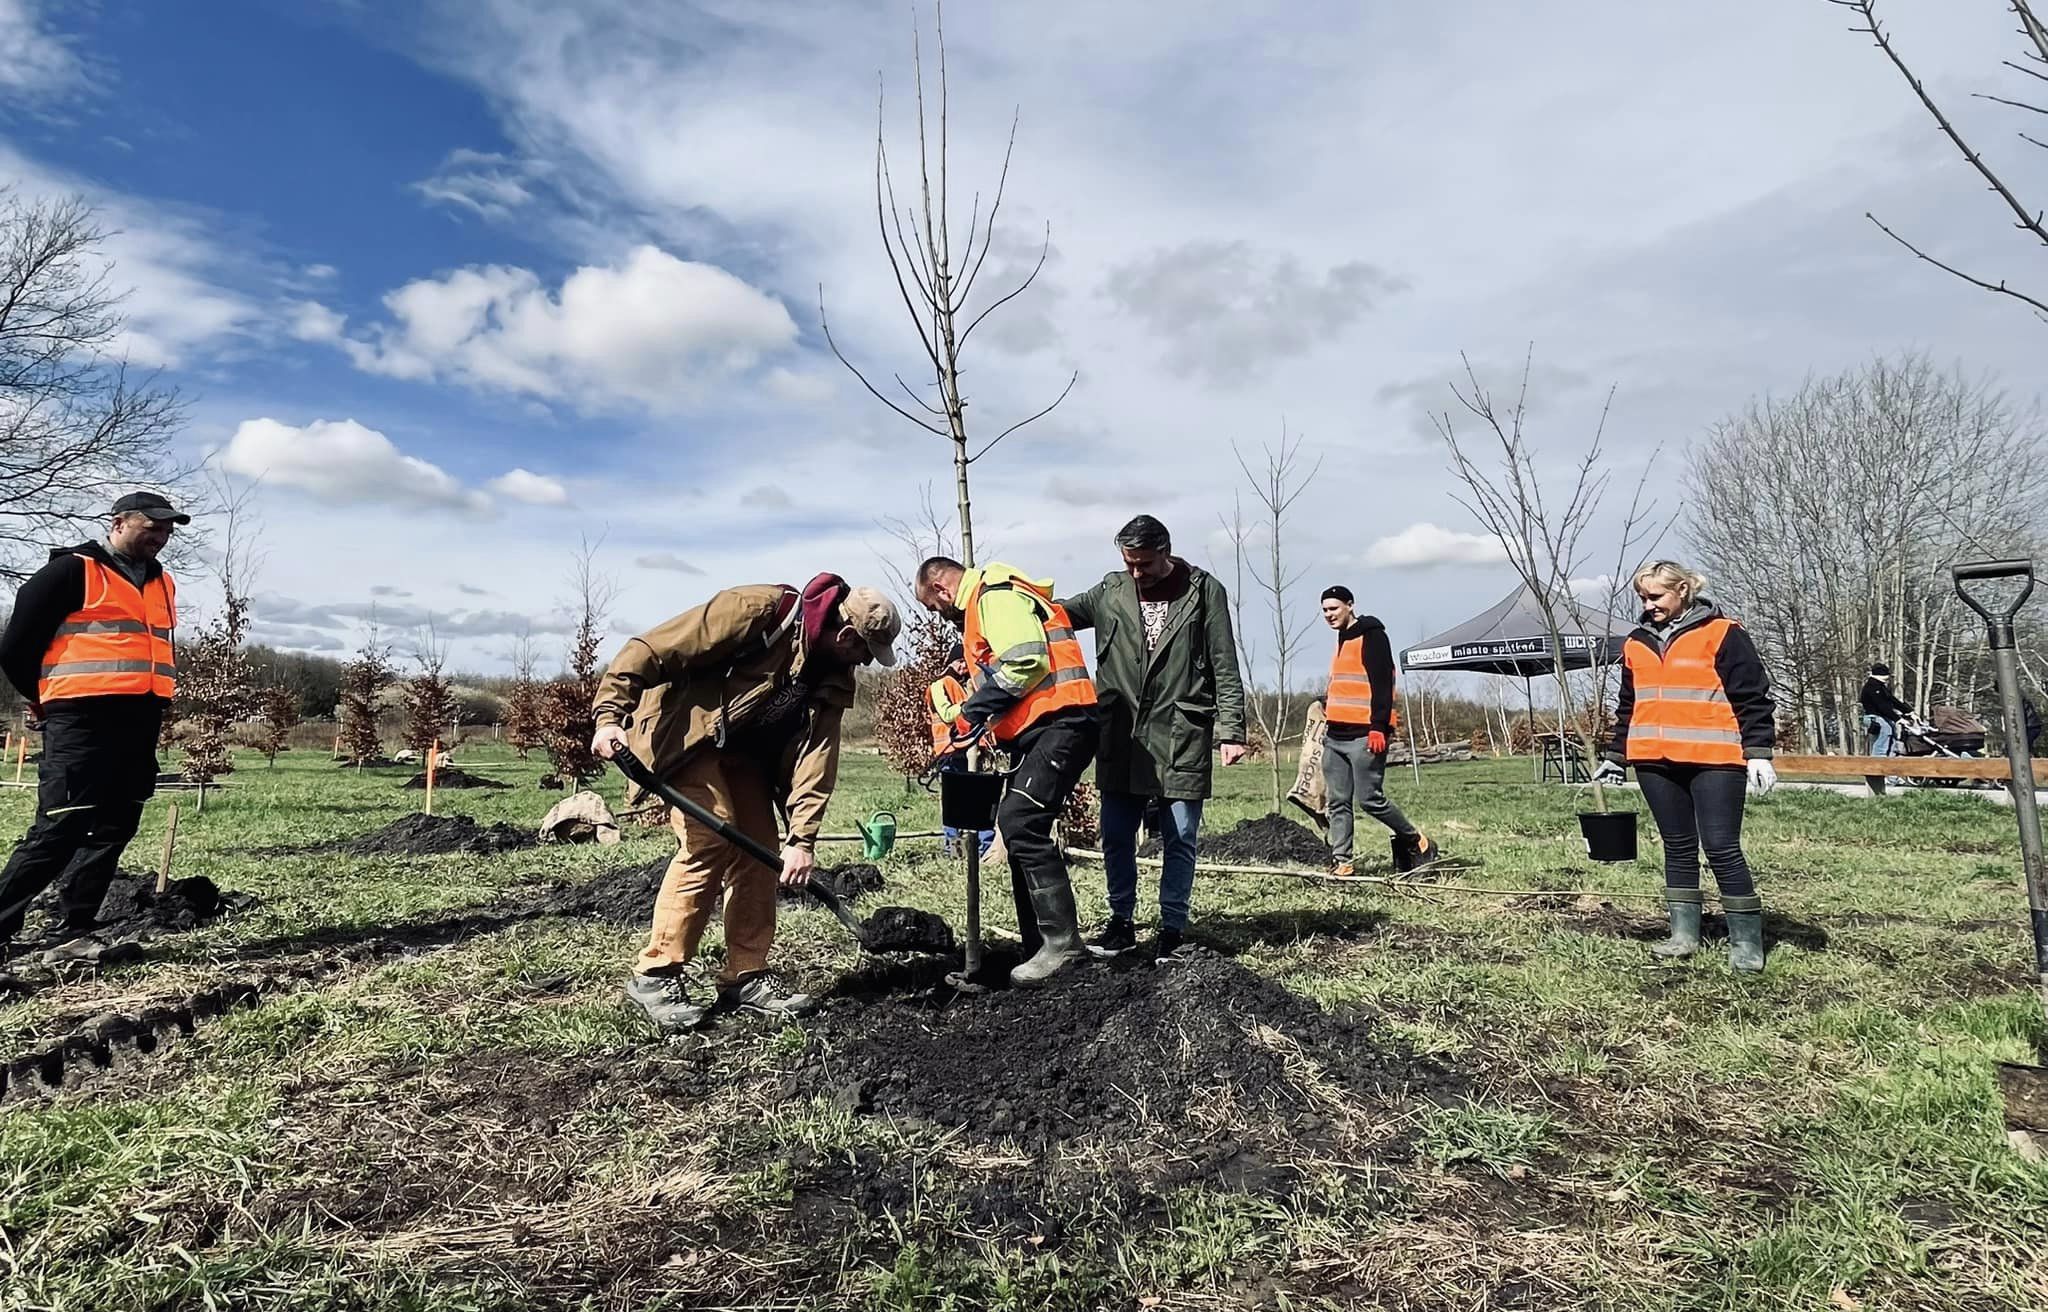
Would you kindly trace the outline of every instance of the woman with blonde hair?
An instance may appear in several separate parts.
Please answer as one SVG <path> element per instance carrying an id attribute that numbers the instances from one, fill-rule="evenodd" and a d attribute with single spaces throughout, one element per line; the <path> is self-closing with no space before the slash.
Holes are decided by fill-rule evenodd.
<path id="1" fill-rule="evenodd" d="M 1643 606 L 1642 624 L 1625 640 L 1614 735 L 1603 756 L 1602 781 L 1620 781 L 1624 762 L 1633 767 L 1664 844 L 1670 936 L 1651 947 L 1659 958 L 1685 958 L 1699 950 L 1701 919 L 1700 857 L 1703 846 L 1728 923 L 1731 969 L 1752 973 L 1764 969 L 1761 903 L 1740 844 L 1746 787 L 1761 796 L 1774 788 L 1775 709 L 1765 668 L 1747 632 L 1704 595 L 1706 579 L 1679 563 L 1660 559 L 1638 569 L 1633 584 Z"/>

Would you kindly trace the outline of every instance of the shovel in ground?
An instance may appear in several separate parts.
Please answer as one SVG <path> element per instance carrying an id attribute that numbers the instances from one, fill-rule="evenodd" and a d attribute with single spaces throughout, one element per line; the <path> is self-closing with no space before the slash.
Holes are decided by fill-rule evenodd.
<path id="1" fill-rule="evenodd" d="M 919 952 L 945 956 L 956 949 L 951 925 L 935 914 L 907 907 L 882 907 L 864 922 L 856 919 L 841 899 L 814 878 L 805 884 L 805 891 L 834 915 L 861 947 L 870 952 Z M 682 794 L 654 774 L 631 751 L 621 748 L 611 761 L 632 782 L 713 831 L 754 860 L 779 873 L 783 866 L 780 855 Z"/>

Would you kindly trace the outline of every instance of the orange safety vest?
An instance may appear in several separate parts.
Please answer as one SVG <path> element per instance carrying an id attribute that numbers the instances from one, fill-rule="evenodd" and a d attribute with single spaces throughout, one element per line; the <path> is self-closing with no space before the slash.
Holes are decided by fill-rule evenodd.
<path id="1" fill-rule="evenodd" d="M 1623 660 L 1632 677 L 1634 699 L 1626 741 L 1627 760 L 1699 765 L 1743 765 L 1745 758 L 1738 721 L 1716 668 L 1717 654 L 1735 622 L 1719 616 L 1678 633 L 1661 654 L 1635 634 L 1624 644 Z"/>
<path id="2" fill-rule="evenodd" d="M 41 705 L 81 697 L 152 694 L 168 700 L 174 696 L 176 671 L 172 635 L 176 620 L 174 583 L 166 571 L 139 590 L 119 571 L 84 554 L 84 604 L 61 624 L 42 661 L 37 698 Z"/>
<path id="3" fill-rule="evenodd" d="M 1332 660 L 1329 683 L 1326 695 L 1325 717 L 1328 722 L 1348 725 L 1371 726 L 1373 689 L 1363 661 L 1363 636 L 1339 642 Z M 1399 730 L 1399 715 L 1397 710 L 1390 714 L 1389 731 Z"/>
<path id="4" fill-rule="evenodd" d="M 926 689 L 926 701 L 933 711 L 931 719 L 934 755 L 944 756 L 950 750 L 953 726 L 937 714 L 936 706 L 932 706 L 931 688 Z M 964 703 L 967 693 L 963 685 L 949 673 L 943 676 L 939 681 L 949 702 L 956 707 Z"/>
<path id="5" fill-rule="evenodd" d="M 976 676 L 977 687 L 999 666 L 1003 653 L 994 652 L 982 634 L 978 602 L 992 588 L 1011 587 L 1024 595 L 1040 610 L 1051 671 L 988 727 L 997 744 L 1011 742 L 1046 715 L 1072 707 L 1095 705 L 1098 699 L 1068 613 L 1053 601 L 1050 592 L 1019 576 L 1009 576 L 992 583 L 984 581 L 963 603 L 965 618 L 963 645 L 971 667 L 983 672 Z"/>

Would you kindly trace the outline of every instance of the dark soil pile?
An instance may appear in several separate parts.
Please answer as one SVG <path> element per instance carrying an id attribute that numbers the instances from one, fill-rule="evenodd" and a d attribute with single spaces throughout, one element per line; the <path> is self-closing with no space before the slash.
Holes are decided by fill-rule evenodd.
<path id="1" fill-rule="evenodd" d="M 1414 1084 L 1449 1083 L 1443 1070 L 1390 1044 L 1374 1043 L 1369 1018 L 1331 1014 L 1230 960 L 1203 953 L 1159 968 L 1084 969 L 1070 981 L 1041 991 L 1013 990 L 963 1000 L 943 989 L 917 997 L 840 998 L 821 1012 L 797 1083 L 861 1111 L 913 1117 L 986 1134 L 1034 1140 L 1063 1139 L 1148 1125 L 1186 1126 L 1197 1109 L 1232 1106 L 1232 1120 L 1294 1121 L 1310 1115 L 1316 1101 L 1290 1066 L 1286 1049 L 1297 1044 L 1329 1081 L 1363 1098 L 1389 1100 Z"/>
<path id="2" fill-rule="evenodd" d="M 559 884 L 544 892 L 532 906 L 540 914 L 591 917 L 618 924 L 641 924 L 648 919 L 671 858 L 663 855 L 642 865 L 611 871 L 583 884 Z M 836 867 L 820 868 L 813 877 L 828 890 L 847 901 L 882 887 L 882 875 L 875 865 L 857 863 Z M 801 893 L 783 889 L 783 900 L 801 900 Z"/>
<path id="3" fill-rule="evenodd" d="M 875 952 L 922 952 L 950 954 L 958 949 L 951 925 L 936 913 L 908 907 L 886 906 L 879 909 L 865 920 L 862 926 L 867 948 Z"/>
<path id="4" fill-rule="evenodd" d="M 1327 866 L 1331 858 L 1327 841 L 1300 823 L 1279 814 L 1269 814 L 1242 822 L 1231 830 L 1215 835 L 1203 834 L 1200 844 L 1200 856 L 1204 860 L 1233 864 Z M 1148 837 L 1140 848 L 1140 855 L 1156 857 L 1162 848 L 1157 838 Z"/>
<path id="5" fill-rule="evenodd" d="M 507 789 L 512 786 L 500 781 L 467 773 L 453 766 L 437 768 L 434 781 L 436 790 L 445 789 Z M 407 789 L 424 790 L 427 782 L 426 772 L 422 771 L 408 779 L 404 785 Z"/>
<path id="6" fill-rule="evenodd" d="M 534 846 L 538 841 L 536 834 L 501 821 L 485 827 L 468 816 L 414 814 L 403 817 L 378 830 L 338 845 L 340 850 L 355 855 L 432 855 L 463 853 L 487 855 Z"/>
<path id="7" fill-rule="evenodd" d="M 223 892 L 211 879 L 201 875 L 172 879 L 161 896 L 155 892 L 155 876 L 147 873 L 137 874 L 123 871 L 117 875 L 102 902 L 99 913 L 101 932 L 119 936 L 130 933 L 191 930 L 226 915 L 246 910 L 258 904 L 256 896 L 240 892 Z"/>

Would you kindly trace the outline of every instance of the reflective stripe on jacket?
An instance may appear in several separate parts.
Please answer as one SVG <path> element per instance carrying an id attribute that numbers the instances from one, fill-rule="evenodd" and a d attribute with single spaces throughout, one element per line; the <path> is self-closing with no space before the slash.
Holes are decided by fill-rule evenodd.
<path id="1" fill-rule="evenodd" d="M 1741 728 L 1715 662 L 1723 644 L 1735 623 L 1718 616 L 1674 634 L 1661 654 L 1639 636 L 1633 634 L 1624 645 L 1623 658 L 1633 686 L 1633 705 L 1626 736 L 1626 755 L 1629 762 L 1660 761 L 1678 764 L 1740 766 L 1745 759 Z"/>
<path id="2" fill-rule="evenodd" d="M 1364 636 L 1340 640 L 1333 656 L 1326 698 L 1325 715 L 1330 723 L 1369 726 L 1372 722 L 1373 688 L 1364 663 Z M 1390 717 L 1390 731 L 1398 731 L 1399 715 L 1396 710 Z"/>
<path id="3" fill-rule="evenodd" d="M 1020 698 L 988 726 L 997 744 L 1012 741 L 1045 716 L 1076 706 L 1095 706 L 1097 699 L 1083 653 L 1065 610 L 1053 601 L 1050 585 L 1028 578 L 1006 566 L 992 565 L 975 577 L 972 588 L 961 604 L 965 617 L 963 645 L 971 667 L 977 669 L 976 687 L 986 680 L 999 680 L 1005 660 L 1036 656 L 1048 661 L 1047 673 L 1028 688 L 1012 689 Z M 1037 617 L 1039 631 L 1035 638 L 1019 635 L 998 652 L 984 635 L 981 603 L 985 595 L 1000 588 L 1026 601 Z"/>
<path id="4" fill-rule="evenodd" d="M 42 705 L 73 698 L 151 694 L 167 700 L 174 696 L 176 671 L 172 632 L 176 622 L 175 587 L 168 572 L 163 572 L 139 589 L 127 577 L 93 557 L 81 555 L 84 572 L 84 604 L 61 624 L 42 661 L 37 700 Z"/>
<path id="5" fill-rule="evenodd" d="M 961 704 L 967 699 L 967 689 L 950 673 L 943 676 L 926 690 L 926 701 L 932 712 L 931 724 L 934 756 L 943 756 L 950 750 L 953 722 L 957 718 Z"/>

